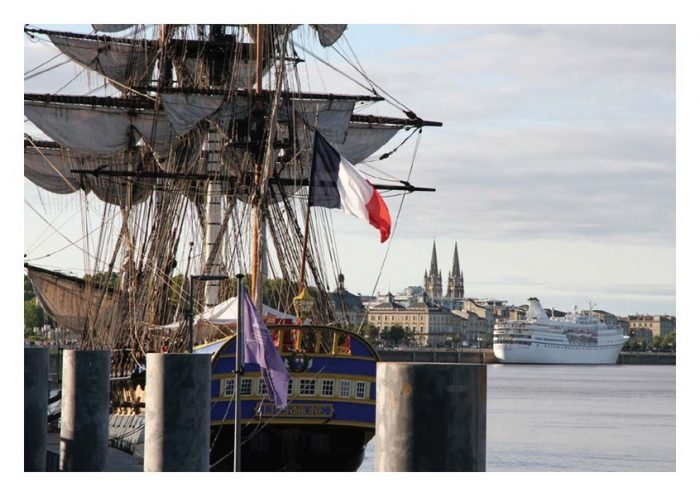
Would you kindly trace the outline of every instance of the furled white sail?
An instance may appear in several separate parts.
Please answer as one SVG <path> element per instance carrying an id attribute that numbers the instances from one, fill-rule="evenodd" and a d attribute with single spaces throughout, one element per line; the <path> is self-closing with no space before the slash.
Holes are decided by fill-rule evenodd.
<path id="1" fill-rule="evenodd" d="M 114 107 L 93 107 L 85 105 L 48 103 L 25 101 L 25 116 L 48 136 L 61 145 L 76 153 L 95 155 L 111 155 L 135 146 L 143 138 L 157 153 L 166 153 L 175 134 L 168 121 L 162 113 L 156 118 L 152 110 L 127 109 Z"/>
<path id="2" fill-rule="evenodd" d="M 317 128 L 329 141 L 336 142 L 344 142 L 346 138 L 346 133 L 356 101 L 352 100 L 341 100 L 319 99 L 312 100 L 304 99 L 297 99 L 292 101 L 288 112 L 281 112 L 279 121 L 285 121 L 289 120 L 289 112 L 294 112 L 298 114 L 305 126 L 307 130 Z M 305 136 L 312 136 L 314 132 L 299 130 L 297 134 L 302 134 Z"/>
<path id="3" fill-rule="evenodd" d="M 225 103 L 223 95 L 210 95 L 171 93 L 161 93 L 161 100 L 167 116 L 177 134 L 181 134 L 191 129 L 204 119 L 214 122 L 225 128 L 235 119 L 244 119 L 248 117 L 249 107 L 249 99 L 245 97 L 237 98 Z M 282 107 L 279 112 L 278 122 L 289 122 L 294 114 L 298 115 L 301 119 L 298 123 L 307 130 L 316 127 L 330 140 L 336 142 L 344 142 L 346 138 L 346 133 L 355 104 L 355 100 L 334 100 L 330 99 L 292 99 L 289 104 Z M 298 133 L 310 134 L 301 130 Z M 307 143 L 306 138 L 301 141 Z"/>
<path id="4" fill-rule="evenodd" d="M 311 24 L 311 27 L 315 29 L 317 33 L 320 42 L 323 47 L 327 47 L 333 45 L 342 35 L 347 28 L 347 24 Z"/>
<path id="5" fill-rule="evenodd" d="M 319 41 L 323 47 L 327 47 L 333 45 L 342 35 L 347 28 L 347 24 L 309 24 L 316 31 Z M 275 24 L 271 25 L 265 25 L 269 30 L 270 26 L 273 30 L 275 37 L 280 38 L 284 32 L 284 28 L 288 27 L 288 33 L 291 33 L 298 28 L 300 24 Z M 256 29 L 256 25 L 248 25 L 248 31 L 251 39 L 255 39 Z"/>
<path id="6" fill-rule="evenodd" d="M 24 175 L 36 185 L 52 193 L 67 194 L 81 190 L 94 193 L 99 199 L 107 203 L 123 206 L 133 205 L 148 199 L 154 188 L 155 180 L 151 178 L 122 176 L 116 177 L 74 173 L 70 170 L 92 170 L 99 169 L 104 172 L 132 172 L 138 170 L 153 172 L 156 166 L 143 158 L 144 153 L 140 150 L 117 153 L 114 157 L 93 158 L 77 156 L 57 147 L 38 147 L 26 145 L 24 156 Z"/>
<path id="7" fill-rule="evenodd" d="M 204 119 L 210 119 L 220 108 L 224 101 L 224 95 L 207 95 L 175 93 L 161 93 L 160 98 L 168 120 L 177 134 L 182 134 L 190 130 Z"/>
<path id="8" fill-rule="evenodd" d="M 79 176 L 70 172 L 73 165 L 67 161 L 59 148 L 36 148 L 32 146 L 25 146 L 24 159 L 24 176 L 32 182 L 43 189 L 56 194 L 68 194 L 81 190 L 80 180 Z"/>
<path id="9" fill-rule="evenodd" d="M 131 28 L 137 24 L 92 24 L 92 26 L 95 31 L 99 31 L 109 33 L 117 32 L 125 30 Z"/>
<path id="10" fill-rule="evenodd" d="M 329 138 L 329 140 L 336 148 L 339 153 L 349 161 L 354 164 L 361 162 L 384 146 L 401 128 L 393 125 L 384 125 L 376 124 L 370 125 L 363 123 L 350 123 L 346 134 L 346 138 L 344 142 L 340 143 L 334 141 Z"/>
<path id="11" fill-rule="evenodd" d="M 85 174 L 83 180 L 99 199 L 107 203 L 123 206 L 135 205 L 148 199 L 153 191 L 155 184 L 155 179 L 135 176 L 105 176 Z M 110 172 L 132 172 L 139 170 L 154 172 L 155 166 L 149 161 L 143 160 L 139 151 L 120 152 L 113 159 L 93 161 L 84 159 L 82 169 L 99 169 Z"/>
<path id="12" fill-rule="evenodd" d="M 79 39 L 52 34 L 48 36 L 55 46 L 74 61 L 87 68 L 95 71 L 113 80 L 126 85 L 142 86 L 148 84 L 156 59 L 156 51 L 144 42 L 138 43 L 84 39 Z"/>

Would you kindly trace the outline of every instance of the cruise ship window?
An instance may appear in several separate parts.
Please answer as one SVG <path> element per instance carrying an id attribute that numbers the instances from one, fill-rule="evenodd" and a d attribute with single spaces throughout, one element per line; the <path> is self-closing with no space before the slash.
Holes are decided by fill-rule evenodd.
<path id="1" fill-rule="evenodd" d="M 350 396 L 350 391 L 351 381 L 347 380 L 340 380 L 339 396 L 345 398 L 351 397 Z"/>

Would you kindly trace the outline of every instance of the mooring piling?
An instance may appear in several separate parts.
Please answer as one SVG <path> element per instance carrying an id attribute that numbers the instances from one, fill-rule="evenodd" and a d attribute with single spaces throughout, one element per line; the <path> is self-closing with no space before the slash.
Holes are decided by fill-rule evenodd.
<path id="1" fill-rule="evenodd" d="M 49 357 L 48 348 L 24 348 L 24 472 L 42 472 L 46 470 L 47 427 L 48 409 L 48 379 Z"/>
<path id="2" fill-rule="evenodd" d="M 377 366 L 377 404 L 375 470 L 383 471 L 485 471 L 486 431 L 486 366 L 472 364 L 415 363 L 379 362 Z"/>
<path id="3" fill-rule="evenodd" d="M 198 471 L 209 471 L 211 359 L 209 354 L 148 353 L 146 363 L 146 380 L 148 391 L 145 420 L 144 471 L 155 472 Z"/>
<path id="4" fill-rule="evenodd" d="M 105 350 L 63 350 L 63 371 L 60 438 L 60 471 L 104 471 L 107 463 L 110 381 L 110 352 Z"/>

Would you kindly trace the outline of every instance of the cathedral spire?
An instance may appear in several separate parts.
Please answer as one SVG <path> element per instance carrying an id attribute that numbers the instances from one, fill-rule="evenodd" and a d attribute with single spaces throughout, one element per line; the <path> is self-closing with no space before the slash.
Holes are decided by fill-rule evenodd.
<path id="1" fill-rule="evenodd" d="M 430 298 L 436 301 L 442 297 L 442 279 L 440 271 L 438 269 L 436 247 L 435 239 L 433 244 L 430 268 L 424 279 L 425 283 L 424 289 L 428 296 Z"/>
<path id="2" fill-rule="evenodd" d="M 452 272 L 451 270 L 450 276 L 460 276 L 461 272 L 459 263 L 459 259 L 457 246 L 457 242 L 455 242 L 455 245 L 453 257 Z"/>
<path id="3" fill-rule="evenodd" d="M 457 242 L 455 242 L 455 247 L 454 251 L 452 269 L 448 276 L 447 297 L 458 300 L 462 299 L 464 296 L 464 281 L 463 274 L 460 268 L 459 261 Z"/>
<path id="4" fill-rule="evenodd" d="M 434 241 L 432 250 L 432 254 L 430 267 L 430 271 L 429 275 L 432 276 L 437 276 L 438 274 L 437 256 L 436 251 L 436 244 L 434 239 Z"/>

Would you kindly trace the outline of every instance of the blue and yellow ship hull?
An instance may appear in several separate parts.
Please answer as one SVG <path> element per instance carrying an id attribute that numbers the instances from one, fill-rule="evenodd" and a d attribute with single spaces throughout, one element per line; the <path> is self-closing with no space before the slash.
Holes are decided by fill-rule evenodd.
<path id="1" fill-rule="evenodd" d="M 279 352 L 288 365 L 291 380 L 288 391 L 289 405 L 280 413 L 268 398 L 265 384 L 256 365 L 246 364 L 241 384 L 242 469 L 249 471 L 270 471 L 289 470 L 332 471 L 357 470 L 363 460 L 365 446 L 375 433 L 376 365 L 378 356 L 370 344 L 357 334 L 326 326 L 287 326 L 269 326 Z M 236 341 L 236 335 L 199 347 L 194 352 L 212 354 L 211 406 L 211 458 L 212 470 L 232 471 L 233 447 Z"/>

